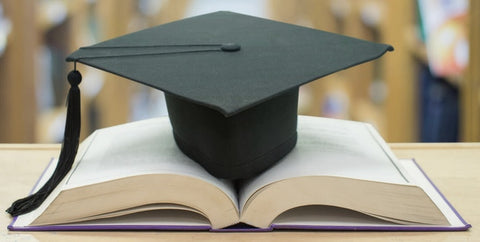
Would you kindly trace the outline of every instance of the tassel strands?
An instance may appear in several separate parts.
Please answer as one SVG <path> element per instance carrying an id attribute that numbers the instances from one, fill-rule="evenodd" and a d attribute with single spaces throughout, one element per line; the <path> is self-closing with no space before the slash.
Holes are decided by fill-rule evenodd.
<path id="1" fill-rule="evenodd" d="M 67 113 L 63 144 L 61 150 L 58 163 L 53 174 L 45 184 L 35 193 L 14 202 L 6 211 L 13 216 L 16 216 L 24 214 L 34 210 L 39 207 L 48 196 L 62 180 L 70 170 L 73 164 L 78 148 L 81 123 L 80 98 L 80 91 L 78 86 L 82 79 L 82 75 L 75 69 L 69 73 L 67 78 L 70 84 L 70 89 L 67 98 Z"/>

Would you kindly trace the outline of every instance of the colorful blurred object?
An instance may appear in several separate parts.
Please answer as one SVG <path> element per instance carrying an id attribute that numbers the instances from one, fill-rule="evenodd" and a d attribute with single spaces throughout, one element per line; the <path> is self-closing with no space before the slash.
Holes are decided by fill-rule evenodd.
<path id="1" fill-rule="evenodd" d="M 420 13 L 422 22 L 430 70 L 435 76 L 444 77 L 451 77 L 455 78 L 461 76 L 465 69 L 468 63 L 469 54 L 469 50 L 466 19 L 467 21 L 468 4 L 468 0 L 418 0 Z"/>
<path id="2" fill-rule="evenodd" d="M 1 3 L 0 4 L 0 55 L 1 57 L 5 50 L 7 45 L 8 35 L 10 34 L 11 28 L 11 24 L 10 20 L 5 17 L 4 18 L 3 7 Z"/>

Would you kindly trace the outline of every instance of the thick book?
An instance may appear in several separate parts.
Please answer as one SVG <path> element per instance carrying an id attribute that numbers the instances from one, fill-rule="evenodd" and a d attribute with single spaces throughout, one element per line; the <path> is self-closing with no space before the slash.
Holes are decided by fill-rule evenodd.
<path id="1" fill-rule="evenodd" d="M 221 231 L 268 231 L 276 229 L 337 230 L 443 230 L 447 231 L 466 230 L 470 227 L 461 217 L 413 160 L 399 160 L 372 126 L 366 123 L 315 117 L 298 116 L 298 142 L 296 147 L 273 167 L 253 178 L 234 182 L 215 178 L 181 152 L 175 144 L 168 117 L 145 120 L 98 130 L 82 142 L 74 165 L 70 172 L 40 207 L 34 211 L 14 218 L 8 229 L 13 230 L 39 231 L 44 230 L 198 230 Z M 38 189 L 48 178 L 55 168 L 55 159 L 46 169 L 34 189 Z"/>

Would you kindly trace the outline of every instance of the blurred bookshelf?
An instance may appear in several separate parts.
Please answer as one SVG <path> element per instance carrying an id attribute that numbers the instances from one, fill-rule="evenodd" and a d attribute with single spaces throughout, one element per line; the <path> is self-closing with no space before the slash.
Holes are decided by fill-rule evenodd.
<path id="1" fill-rule="evenodd" d="M 433 108 L 425 105 L 421 79 L 428 67 L 425 43 L 419 34 L 420 22 L 418 1 L 414 0 L 297 0 L 229 1 L 195 0 L 125 0 L 120 2 L 113 0 L 42 0 L 33 2 L 25 0 L 1 0 L 0 27 L 3 19 L 12 26 L 6 34 L 4 51 L 0 50 L 0 141 L 9 143 L 34 142 L 49 143 L 62 141 L 65 112 L 65 99 L 67 90 L 66 73 L 74 67 L 63 59 L 78 48 L 149 27 L 216 10 L 226 10 L 239 12 L 324 30 L 377 42 L 389 43 L 395 47 L 395 51 L 373 62 L 364 64 L 323 78 L 300 88 L 299 112 L 302 114 L 363 121 L 372 123 L 389 142 L 409 142 L 424 141 L 422 134 L 426 122 L 435 122 L 425 119 L 425 108 Z M 84 77 L 81 85 L 82 97 L 82 137 L 85 137 L 95 129 L 136 120 L 167 114 L 162 92 L 133 84 L 122 78 L 80 65 L 78 66 Z M 468 22 L 465 27 L 468 31 L 470 59 L 465 74 L 452 81 L 445 77 L 448 87 L 457 92 L 458 111 L 457 118 L 458 141 L 480 141 L 480 70 L 474 67 L 479 65 L 479 40 L 480 4 L 476 1 L 469 1 Z"/>

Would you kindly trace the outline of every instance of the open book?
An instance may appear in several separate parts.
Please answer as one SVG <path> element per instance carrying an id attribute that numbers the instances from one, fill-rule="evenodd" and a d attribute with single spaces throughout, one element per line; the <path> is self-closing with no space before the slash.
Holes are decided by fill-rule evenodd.
<path id="1" fill-rule="evenodd" d="M 82 143 L 72 170 L 39 208 L 29 213 L 15 218 L 8 229 L 15 230 L 62 230 L 161 229 L 210 230 L 247 228 L 261 230 L 282 229 L 429 230 L 467 230 L 470 226 L 459 215 L 429 180 L 413 160 L 397 160 L 386 144 L 373 127 L 365 123 L 303 116 L 299 116 L 297 146 L 284 158 L 271 168 L 254 178 L 234 184 L 230 181 L 217 179 L 183 154 L 175 145 L 168 117 L 146 120 L 97 130 Z M 38 183 L 37 188 L 49 177 L 55 165 L 53 160 Z"/>

